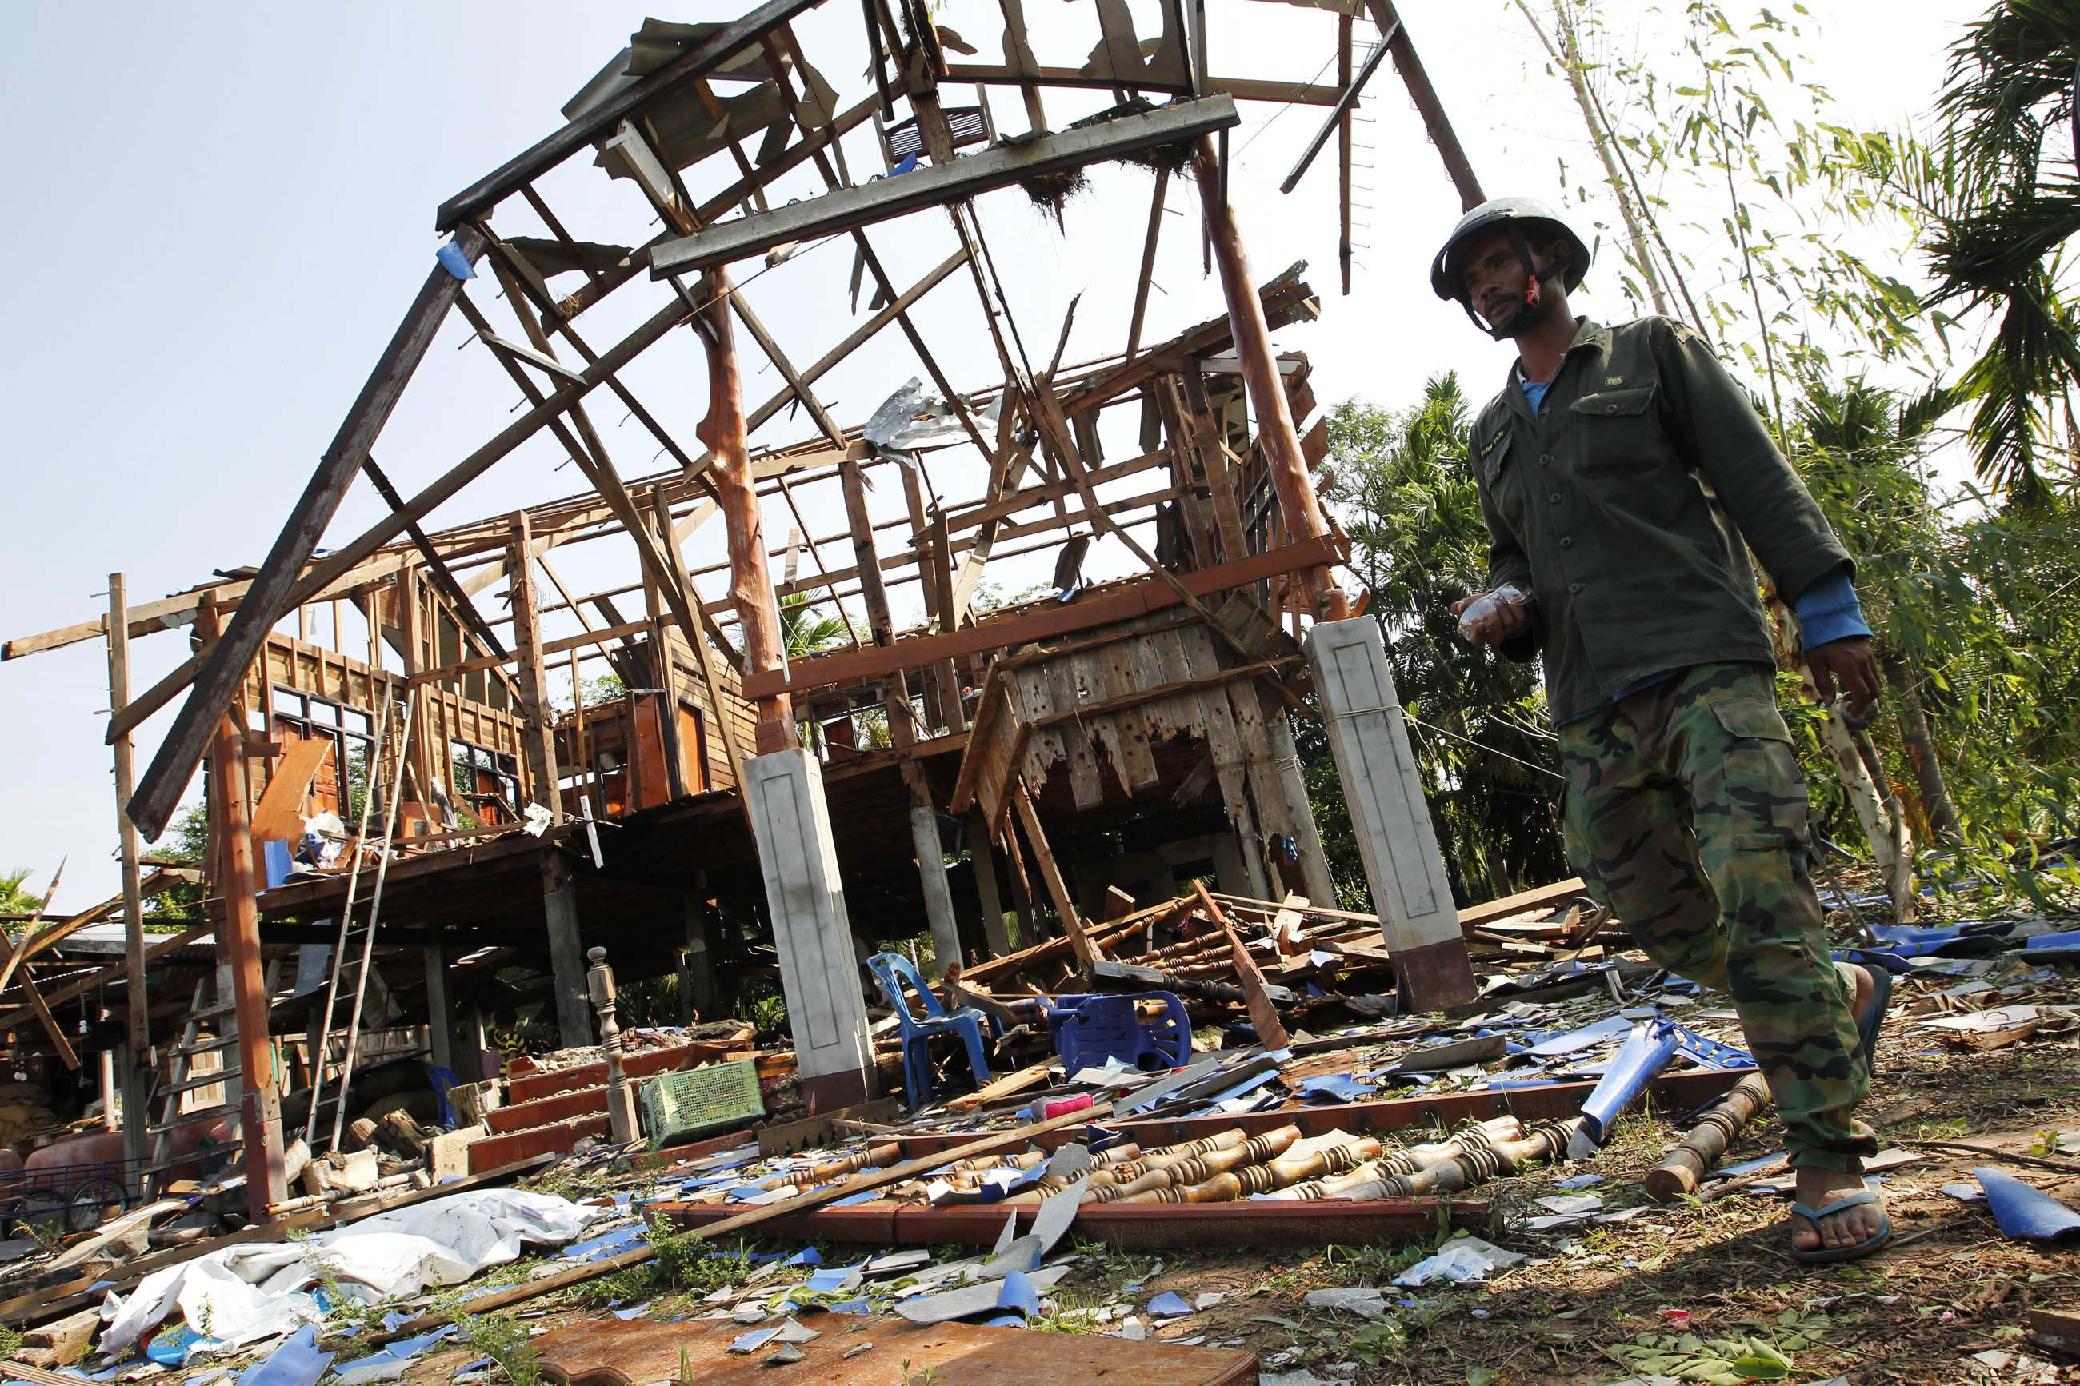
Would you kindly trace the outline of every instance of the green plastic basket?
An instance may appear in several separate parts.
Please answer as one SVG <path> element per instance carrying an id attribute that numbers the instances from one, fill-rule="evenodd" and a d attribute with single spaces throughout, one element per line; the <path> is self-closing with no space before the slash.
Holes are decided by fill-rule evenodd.
<path id="1" fill-rule="evenodd" d="M 764 1113 L 755 1060 L 739 1058 L 660 1075 L 643 1086 L 640 1103 L 643 1128 L 653 1148 L 679 1144 L 710 1131 L 758 1120 Z"/>

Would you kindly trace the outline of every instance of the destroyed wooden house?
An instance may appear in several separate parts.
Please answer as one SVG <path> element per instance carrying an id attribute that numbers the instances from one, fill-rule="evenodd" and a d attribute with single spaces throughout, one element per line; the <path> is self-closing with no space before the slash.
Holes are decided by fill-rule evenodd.
<path id="1" fill-rule="evenodd" d="M 926 936 L 938 961 L 985 957 L 1060 936 L 1088 968 L 1111 895 L 1163 900 L 1205 877 L 1234 897 L 1335 899 L 1294 750 L 1289 712 L 1324 718 L 1405 1008 L 1466 1000 L 1473 982 L 1375 625 L 1336 575 L 1344 544 L 1316 491 L 1327 438 L 1305 357 L 1271 341 L 1320 312 L 1304 270 L 1254 280 L 1230 209 L 1224 149 L 1246 106 L 1283 103 L 1320 132 L 1297 170 L 1344 184 L 1342 226 L 1322 228 L 1349 281 L 1350 116 L 1363 87 L 1390 58 L 1450 178 L 1470 206 L 1480 191 L 1388 0 L 1292 10 L 1334 83 L 1210 72 L 1207 37 L 1241 1 L 1091 5 L 1089 54 L 1035 54 L 1016 0 L 1004 0 L 1002 40 L 937 28 L 916 0 L 827 14 L 816 0 L 770 0 L 724 22 L 649 23 L 563 107 L 564 125 L 439 208 L 440 253 L 262 564 L 159 599 L 133 600 L 115 579 L 107 612 L 6 644 L 6 660 L 88 640 L 108 642 L 126 894 L 94 914 L 133 925 L 124 962 L 51 968 L 33 931 L 0 981 L 18 1044 L 79 1062 L 48 1008 L 92 989 L 127 1012 L 97 1043 L 119 1057 L 127 1159 L 148 1165 L 168 1128 L 234 1118 L 256 1213 L 283 1201 L 283 1144 L 344 1117 L 339 1085 L 385 1028 L 426 1035 L 424 1059 L 467 1080 L 480 1075 L 487 1021 L 543 1005 L 566 1047 L 595 1042 L 585 952 L 604 947 L 623 979 L 676 975 L 683 1018 L 726 1014 L 749 979 L 777 980 L 793 1029 L 792 1070 L 812 1107 L 843 1105 L 879 1087 L 858 962 L 876 941 Z M 1018 322 L 973 203 L 989 193 L 1060 207 L 1088 166 L 1121 159 L 1146 166 L 1153 195 L 1145 243 L 1115 248 L 1142 268 L 1124 348 L 1065 365 L 1068 324 Z M 434 461 L 384 428 L 437 343 L 484 354 L 520 399 L 465 456 Z M 186 934 L 144 934 L 142 841 L 163 833 L 200 768 L 207 792 L 207 887 Z M 1166 204 L 1195 205 L 1212 269 L 1195 326 L 1149 341 L 1147 282 Z M 826 303 L 820 340 L 779 342 L 750 302 L 844 256 L 854 288 Z M 479 479 L 530 442 L 573 466 L 582 490 L 531 502 Z M 628 214 L 602 227 L 559 216 L 544 188 L 590 154 Z M 203 1070 L 156 1062 L 202 1038 L 231 1053 L 237 1098 L 198 1113 L 167 1106 Z M 897 363 L 877 408 L 828 408 L 818 384 L 864 351 Z M 130 685 L 131 644 L 186 640 L 189 657 L 147 689 Z M 700 355 L 667 404 L 635 363 L 659 348 Z M 961 295 L 979 329 L 956 341 L 924 330 L 927 309 Z M 348 490 L 367 484 L 385 512 L 358 534 L 334 522 Z M 1030 600 L 991 604 L 992 574 L 1052 574 Z M 161 708 L 176 715 L 135 769 L 130 736 Z M 219 967 L 168 968 L 174 954 L 213 934 Z M 894 220 L 922 273 L 891 274 Z M 789 648 L 806 623 L 822 625 L 821 649 Z M 761 399 L 748 382 L 767 367 L 781 384 Z M 631 451 L 669 460 L 643 475 Z"/>

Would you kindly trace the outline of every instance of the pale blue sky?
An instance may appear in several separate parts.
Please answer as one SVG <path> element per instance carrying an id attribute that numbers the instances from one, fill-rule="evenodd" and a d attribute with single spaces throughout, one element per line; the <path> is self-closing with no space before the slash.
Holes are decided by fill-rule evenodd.
<path id="1" fill-rule="evenodd" d="M 259 560 L 430 263 L 434 206 L 559 123 L 558 109 L 648 14 L 711 19 L 742 6 L 707 0 L 681 11 L 628 3 L 360 4 L 310 11 L 258 5 L 78 5 L 17 0 L 0 8 L 0 185 L 15 189 L 0 248 L 12 272 L 0 385 L 11 425 L 0 448 L 8 542 L 0 562 L 0 639 L 94 617 L 110 570 L 123 569 L 136 602 Z M 1318 393 L 1409 403 L 1428 374 L 1455 367 L 1484 395 L 1508 358 L 1427 293 L 1422 266 L 1458 204 L 1388 68 L 1366 104 L 1371 213 L 1354 296 L 1336 297 L 1332 153 L 1290 199 L 1275 189 L 1320 113 L 1245 105 L 1234 177 L 1241 222 L 1261 278 L 1304 256 L 1327 309 L 1323 322 L 1280 336 L 1315 360 Z M 113 808 L 103 731 L 105 649 L 98 641 L 0 666 L 0 868 L 32 866 L 38 887 L 61 856 L 72 857 L 57 908 L 80 907 L 115 890 Z M 1500 0 L 1407 0 L 1401 8 L 1489 190 L 1554 194 L 1556 157 L 1587 167 L 1576 116 L 1512 9 Z M 1102 170 L 1060 234 L 1009 191 L 984 199 L 985 224 L 1032 352 L 1050 350 L 1069 296 L 1084 290 L 1069 359 L 1120 350 L 1147 205 L 1146 173 Z M 1855 122 L 1893 126 L 1925 107 L 1958 24 L 1983 7 L 1957 0 L 1846 0 L 1825 7 L 1816 68 Z M 515 391 L 451 324 L 376 451 L 403 488 L 415 489 L 506 423 Z M 1216 73 L 1313 78 L 1328 52 L 1335 21 L 1314 10 L 1213 0 Z M 835 245 L 750 287 L 751 299 L 798 361 L 816 357 L 852 324 L 841 297 L 850 255 Z M 639 198 L 579 157 L 542 186 L 575 235 L 627 240 L 647 234 Z M 1218 285 L 1199 276 L 1195 217 L 1168 217 L 1146 339 L 1219 313 Z M 494 513 L 577 488 L 540 443 L 498 466 L 436 521 Z M 687 440 L 704 400 L 696 348 L 674 340 L 629 376 L 630 385 Z M 893 333 L 821 391 L 842 420 L 858 420 L 917 367 Z M 956 344 L 943 361 L 963 389 L 996 384 L 968 291 L 956 280 L 920 316 Z M 861 93 L 856 6 L 831 4 L 800 26 L 810 54 L 848 101 Z M 944 223 L 918 217 L 875 233 L 893 275 L 905 283 L 948 252 Z M 1044 61 L 1082 61 L 1084 6 L 1029 3 Z M 599 350 L 664 300 L 646 283 L 580 324 Z M 624 475 L 659 470 L 654 448 L 604 402 L 595 412 Z M 994 0 L 946 0 L 937 14 L 992 54 Z M 181 634 L 138 641 L 132 687 L 144 687 L 187 653 Z M 334 540 L 379 511 L 364 483 L 343 509 Z M 998 92 L 999 125 L 1022 129 L 1015 92 Z M 163 716 L 142 732 L 140 764 L 163 732 Z M 808 432 L 797 419 L 761 435 L 771 441 Z M 510 208 L 497 224 L 527 234 L 530 221 Z M 481 283 L 477 300 L 499 321 L 505 312 Z M 748 383 L 754 400 L 773 389 L 769 370 Z M 1173 184 L 1171 205 L 1190 207 L 1191 188 Z M 1588 311 L 1621 315 L 1608 291 Z"/>

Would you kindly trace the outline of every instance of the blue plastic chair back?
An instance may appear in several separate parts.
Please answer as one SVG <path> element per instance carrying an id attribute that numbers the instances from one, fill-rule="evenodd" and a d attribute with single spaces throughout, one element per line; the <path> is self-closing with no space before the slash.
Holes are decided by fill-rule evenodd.
<path id="1" fill-rule="evenodd" d="M 438 1123 L 445 1130 L 453 1130 L 456 1124 L 454 1113 L 448 1099 L 448 1091 L 460 1083 L 459 1075 L 450 1068 L 442 1066 L 428 1066 L 426 1072 L 436 1098 Z"/>
<path id="2" fill-rule="evenodd" d="M 923 1022 L 945 1018 L 946 1013 L 943 1006 L 929 988 L 911 961 L 901 953 L 874 954 L 867 963 L 886 998 L 897 1014 L 902 1030 L 909 1031 Z M 905 982 L 921 999 L 923 1015 L 919 1016 L 912 1008 L 905 994 L 904 987 Z"/>

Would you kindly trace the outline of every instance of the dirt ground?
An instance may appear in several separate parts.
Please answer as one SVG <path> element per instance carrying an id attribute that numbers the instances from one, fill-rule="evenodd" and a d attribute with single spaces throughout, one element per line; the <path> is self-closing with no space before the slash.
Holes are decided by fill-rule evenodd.
<path id="1" fill-rule="evenodd" d="M 1984 1207 L 1943 1193 L 1943 1184 L 1969 1183 L 1972 1166 L 1992 1163 L 2059 1196 L 2080 1201 L 2080 1154 L 2062 1154 L 2058 1133 L 2075 1132 L 2066 1148 L 2080 1152 L 2080 1042 L 2039 1036 L 1990 1052 L 1948 1050 L 1895 1011 L 1881 1047 L 1883 1072 L 1864 1111 L 1900 1160 L 1880 1175 L 1896 1230 L 1895 1244 L 1876 1258 L 1842 1267 L 1804 1267 L 1789 1257 L 1785 1197 L 1753 1185 L 1707 1200 L 1651 1207 L 1636 1181 L 1677 1135 L 1668 1113 L 1633 1113 L 1591 1166 L 1536 1171 L 1480 1189 L 1493 1203 L 1487 1237 L 1530 1258 L 1481 1284 L 1392 1289 L 1391 1278 L 1435 1246 L 1328 1246 L 1305 1255 L 1123 1254 L 1085 1244 L 1036 1331 L 1141 1332 L 1163 1339 L 1249 1347 L 1272 1373 L 1310 1373 L 1321 1382 L 1494 1384 L 1678 1379 L 1877 1383 L 2080 1381 L 2080 1369 L 2055 1366 L 2024 1335 L 2032 1308 L 2080 1309 L 2080 1263 L 2072 1251 L 2003 1240 Z M 702 1309 L 697 1292 L 658 1293 L 638 1274 L 621 1283 L 534 1302 L 504 1330 L 535 1335 L 592 1312 L 617 1292 L 655 1318 Z M 1516 1223 L 1581 1167 L 1594 1172 L 1604 1212 L 1642 1209 L 1628 1220 L 1533 1232 Z M 1375 1320 L 1303 1303 L 1310 1289 L 1385 1286 L 1387 1314 Z M 445 1380 L 482 1355 L 480 1345 L 447 1347 L 414 1364 L 408 1381 Z M 1147 1302 L 1164 1291 L 1222 1298 L 1185 1317 L 1151 1323 Z M 1744 1134 L 1727 1163 L 1776 1152 L 1780 1133 L 1771 1117 Z M 2009 1160 L 1920 1143 L 1966 1142 Z M 1901 1000 L 1933 988 L 1915 982 Z"/>

